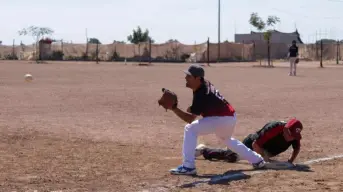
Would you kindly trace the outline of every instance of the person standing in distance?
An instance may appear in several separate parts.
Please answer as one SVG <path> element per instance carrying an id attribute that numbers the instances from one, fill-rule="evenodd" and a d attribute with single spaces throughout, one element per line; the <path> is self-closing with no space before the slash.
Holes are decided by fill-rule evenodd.
<path id="1" fill-rule="evenodd" d="M 183 155 L 183 160 L 182 165 L 170 170 L 170 174 L 175 174 L 192 175 L 196 174 L 195 159 L 195 149 L 197 145 L 197 139 L 199 135 L 214 134 L 230 149 L 239 155 L 243 159 L 248 160 L 254 168 L 263 168 L 265 164 L 263 157 L 254 151 L 245 146 L 242 142 L 232 137 L 233 132 L 236 124 L 236 114 L 235 110 L 232 106 L 209 81 L 204 79 L 205 74 L 204 70 L 201 66 L 193 64 L 188 69 L 184 71 L 186 75 L 186 87 L 190 88 L 193 92 L 193 98 L 192 105 L 188 108 L 186 113 L 177 107 L 172 110 L 178 117 L 188 123 L 184 128 Z M 203 118 L 198 120 L 195 120 L 200 114 Z"/>
<path id="2" fill-rule="evenodd" d="M 288 54 L 290 65 L 290 71 L 289 76 L 296 76 L 296 60 L 298 57 L 298 48 L 296 44 L 296 41 L 294 40 L 293 39 L 292 44 L 289 48 L 289 52 Z"/>

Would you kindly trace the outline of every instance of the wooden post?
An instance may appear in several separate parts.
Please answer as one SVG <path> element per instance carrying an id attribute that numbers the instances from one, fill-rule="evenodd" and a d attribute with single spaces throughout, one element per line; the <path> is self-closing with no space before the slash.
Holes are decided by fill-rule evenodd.
<path id="1" fill-rule="evenodd" d="M 270 40 L 268 37 L 267 42 L 267 51 L 268 63 L 268 67 L 270 67 Z"/>
<path id="2" fill-rule="evenodd" d="M 245 61 L 244 60 L 245 52 L 244 54 L 245 48 L 245 43 L 243 39 L 242 55 L 241 61 Z"/>
<path id="3" fill-rule="evenodd" d="M 152 53 L 151 55 L 151 48 L 152 50 L 151 45 L 151 38 L 149 38 L 149 64 L 151 64 L 152 56 L 151 58 Z"/>
<path id="4" fill-rule="evenodd" d="M 316 54 L 316 60 L 320 59 L 319 58 L 318 47 L 319 42 L 317 40 L 315 44 Z"/>
<path id="5" fill-rule="evenodd" d="M 63 46 L 63 39 L 61 39 L 61 49 L 62 53 L 64 53 Z"/>
<path id="6" fill-rule="evenodd" d="M 12 53 L 12 59 L 14 59 L 15 53 L 15 39 L 13 39 Z"/>
<path id="7" fill-rule="evenodd" d="M 337 51 L 336 55 L 337 53 L 336 58 L 336 64 L 339 64 L 339 49 L 340 47 L 339 40 L 337 40 L 337 48 L 335 49 L 337 49 L 336 53 Z"/>
<path id="8" fill-rule="evenodd" d="M 138 46 L 139 60 L 139 64 L 141 64 L 142 55 L 140 54 L 140 50 L 141 42 L 138 42 Z M 135 60 L 136 62 L 136 59 Z"/>
<path id="9" fill-rule="evenodd" d="M 262 64 L 262 57 L 264 57 L 264 55 L 260 56 L 262 55 L 259 55 L 260 67 Z M 262 42 L 262 35 L 263 35 L 260 30 L 260 43 L 261 41 Z M 261 42 L 261 46 L 262 48 L 265 41 L 263 41 L 263 43 L 262 43 Z"/>
<path id="10" fill-rule="evenodd" d="M 210 66 L 210 60 L 209 56 L 210 56 L 209 52 L 210 46 L 209 48 L 210 44 L 210 41 L 208 36 L 207 45 L 207 65 Z"/>
<path id="11" fill-rule="evenodd" d="M 340 62 L 341 58 L 341 45 L 340 47 L 341 42 L 339 41 L 338 56 L 339 54 L 338 58 L 340 59 L 338 59 Z"/>
<path id="12" fill-rule="evenodd" d="M 44 41 L 38 41 L 38 47 L 39 53 L 37 63 L 38 63 L 42 61 L 42 55 L 41 52 L 42 54 L 43 44 L 42 46 L 43 42 Z"/>
<path id="13" fill-rule="evenodd" d="M 255 41 L 253 41 L 253 51 L 252 60 L 255 61 L 256 59 L 256 49 L 255 51 L 256 48 Z"/>
<path id="14" fill-rule="evenodd" d="M 96 64 L 99 64 L 99 41 L 97 41 L 96 48 Z"/>
<path id="15" fill-rule="evenodd" d="M 320 44 L 320 67 L 323 68 L 323 62 L 322 64 L 323 54 L 323 42 L 321 39 Z"/>

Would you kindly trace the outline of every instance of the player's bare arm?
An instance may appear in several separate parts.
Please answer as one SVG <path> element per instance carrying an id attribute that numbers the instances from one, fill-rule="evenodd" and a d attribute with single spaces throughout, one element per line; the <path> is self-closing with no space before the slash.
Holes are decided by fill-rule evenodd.
<path id="1" fill-rule="evenodd" d="M 298 155 L 300 151 L 300 149 L 294 149 L 288 161 L 289 163 L 293 163 L 296 158 Z"/>
<path id="2" fill-rule="evenodd" d="M 179 118 L 188 123 L 189 123 L 193 122 L 196 118 L 197 116 L 193 114 L 186 112 L 183 111 L 177 107 L 176 108 L 172 110 Z M 189 110 L 190 109 L 186 110 L 189 111 Z"/>

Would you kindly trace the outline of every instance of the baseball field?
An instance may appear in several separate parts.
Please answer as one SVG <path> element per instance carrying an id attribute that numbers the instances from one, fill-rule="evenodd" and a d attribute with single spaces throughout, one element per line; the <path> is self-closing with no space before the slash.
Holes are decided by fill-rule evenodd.
<path id="1" fill-rule="evenodd" d="M 86 191 L 112 192 L 127 191 L 236 191 L 277 191 L 343 191 L 343 159 L 330 157 L 343 155 L 341 134 L 343 129 L 343 65 L 327 65 L 323 68 L 318 68 L 318 62 L 298 63 L 297 77 L 289 77 L 287 63 L 274 63 L 275 68 L 251 67 L 259 63 L 244 63 L 214 64 L 210 67 L 205 67 L 205 77 L 210 80 L 236 109 L 238 122 L 233 136 L 240 139 L 260 128 L 269 120 L 284 120 L 295 116 L 303 122 L 304 127 L 301 151 L 296 161 L 302 168 L 284 170 L 254 171 L 247 162 L 231 163 L 204 161 L 201 157 L 196 161 L 198 176 L 180 176 L 170 175 L 168 170 L 181 164 L 183 132 L 185 123 L 174 114 L 158 106 L 157 101 L 162 94 L 161 88 L 166 87 L 178 94 L 180 108 L 185 109 L 191 104 L 192 96 L 191 90 L 186 88 L 183 70 L 190 64 L 154 64 L 150 66 L 138 66 L 134 64 L 113 63 L 57 62 L 49 62 L 45 64 L 36 64 L 25 61 L 0 61 L 0 187 L 0 191 L 55 191 L 63 192 Z M 199 137 L 199 142 L 218 147 L 225 147 L 212 135 Z M 33 74 L 33 82 L 25 82 L 24 75 L 28 73 Z M 286 160 L 292 151 L 290 150 L 275 159 Z M 233 177 L 238 173 L 246 177 Z"/>

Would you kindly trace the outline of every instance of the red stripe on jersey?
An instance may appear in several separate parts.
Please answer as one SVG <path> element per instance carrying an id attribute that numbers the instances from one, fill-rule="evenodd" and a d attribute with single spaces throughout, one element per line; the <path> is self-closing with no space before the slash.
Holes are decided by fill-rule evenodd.
<path id="1" fill-rule="evenodd" d="M 256 140 L 256 144 L 261 147 L 263 146 L 263 144 L 270 140 L 270 139 L 283 132 L 283 130 L 284 126 L 277 126 L 277 127 L 270 129 L 263 133 L 263 135 L 262 135 Z"/>

